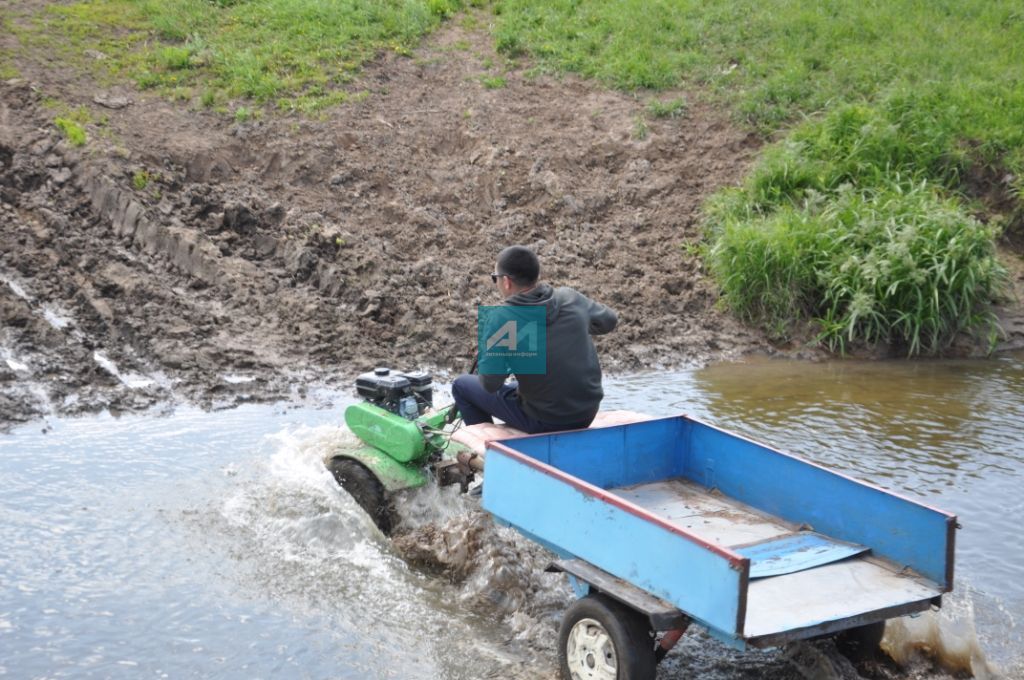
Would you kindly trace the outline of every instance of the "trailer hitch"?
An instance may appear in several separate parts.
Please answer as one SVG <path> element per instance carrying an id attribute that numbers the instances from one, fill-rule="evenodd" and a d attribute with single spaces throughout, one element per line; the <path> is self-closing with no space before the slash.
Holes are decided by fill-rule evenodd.
<path id="1" fill-rule="evenodd" d="M 439 486 L 447 486 L 458 484 L 462 493 L 467 493 L 470 484 L 475 480 L 474 471 L 467 465 L 457 460 L 445 460 L 439 462 L 434 465 L 434 472 Z"/>

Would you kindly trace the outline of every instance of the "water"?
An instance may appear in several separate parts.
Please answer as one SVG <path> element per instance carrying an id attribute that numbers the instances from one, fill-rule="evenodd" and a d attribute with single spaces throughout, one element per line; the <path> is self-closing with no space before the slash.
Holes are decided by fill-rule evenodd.
<path id="1" fill-rule="evenodd" d="M 320 404 L 254 405 L 210 413 L 188 408 L 115 419 L 108 415 L 23 426 L 0 440 L 0 675 L 16 678 L 258 677 L 361 678 L 553 678 L 556 622 L 570 595 L 559 577 L 541 573 L 546 555 L 509 530 L 495 529 L 471 500 L 437 488 L 399 500 L 410 533 L 395 546 L 380 535 L 319 464 L 325 451 L 352 443 L 338 423 L 348 396 L 335 396 L 333 409 Z M 958 536 L 957 589 L 944 618 L 912 620 L 911 642 L 944 636 L 950 645 L 977 636 L 980 653 L 1009 677 L 1024 677 L 1021 625 L 1024 603 L 1024 546 L 1018 526 L 1024 468 L 1024 356 L 986 362 L 797 364 L 766 361 L 667 374 L 636 375 L 607 380 L 607 405 L 660 415 L 687 412 L 957 513 L 965 527 Z M 687 638 L 659 678 L 799 678 L 808 675 L 790 656 L 776 652 L 731 653 L 697 634 Z M 906 677 L 942 677 L 913 664 Z"/>

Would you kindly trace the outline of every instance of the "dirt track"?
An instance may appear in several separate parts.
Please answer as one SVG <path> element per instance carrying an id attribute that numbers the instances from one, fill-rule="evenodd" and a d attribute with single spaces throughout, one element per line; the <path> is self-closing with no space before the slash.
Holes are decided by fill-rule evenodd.
<path id="1" fill-rule="evenodd" d="M 697 239 L 700 204 L 717 188 L 739 181 L 759 142 L 728 124 L 723 113 L 695 104 L 679 119 L 648 120 L 645 137 L 634 129 L 645 102 L 574 79 L 529 78 L 513 71 L 505 88 L 487 89 L 480 83 L 484 60 L 493 55 L 487 37 L 451 25 L 429 39 L 413 59 L 389 56 L 370 66 L 353 89 L 370 93 L 363 101 L 332 110 L 324 121 L 274 115 L 247 124 L 128 89 L 110 91 L 40 54 L 17 62 L 23 77 L 0 85 L 0 319 L 0 427 L 48 412 L 141 408 L 172 397 L 214 404 L 285 395 L 313 382 L 338 382 L 377 364 L 462 370 L 474 343 L 476 305 L 498 302 L 488 277 L 498 250 L 518 242 L 538 249 L 547 281 L 572 286 L 618 309 L 621 327 L 598 343 L 607 370 L 616 371 L 705 362 L 768 347 L 763 337 L 717 309 L 713 287 L 683 243 Z M 106 124 L 89 126 L 89 144 L 76 150 L 60 139 L 44 97 L 89 107 Z"/>

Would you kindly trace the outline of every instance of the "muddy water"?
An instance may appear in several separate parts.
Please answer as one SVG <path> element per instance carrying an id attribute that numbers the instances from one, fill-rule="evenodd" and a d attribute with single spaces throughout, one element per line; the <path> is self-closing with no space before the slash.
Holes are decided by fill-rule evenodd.
<path id="1" fill-rule="evenodd" d="M 471 500 L 435 490 L 400 500 L 408 534 L 401 554 L 381 537 L 318 463 L 324 452 L 352 441 L 336 424 L 348 396 L 316 395 L 299 405 L 251 406 L 211 413 L 183 408 L 138 416 L 54 420 L 20 428 L 0 440 L 0 673 L 9 677 L 442 678 L 552 678 L 553 635 L 569 594 L 559 578 L 539 572 L 546 556 L 510 531 L 494 529 Z M 717 366 L 702 371 L 629 376 L 608 381 L 608 405 L 662 414 L 689 412 L 958 513 L 964 526 L 958 548 L 958 591 L 942 616 L 912 620 L 904 638 L 946 647 L 949 659 L 999 666 L 1007 677 L 1024 677 L 1020 621 L 1024 613 L 1024 547 L 1019 528 L 1024 471 L 1024 356 L 986 362 L 793 364 L 768 362 Z M 785 652 L 732 653 L 696 634 L 675 652 L 659 677 L 748 678 L 855 677 L 820 646 Z M 911 660 L 895 677 L 947 677 L 928 662 Z M 897 638 L 898 653 L 911 649 Z"/>

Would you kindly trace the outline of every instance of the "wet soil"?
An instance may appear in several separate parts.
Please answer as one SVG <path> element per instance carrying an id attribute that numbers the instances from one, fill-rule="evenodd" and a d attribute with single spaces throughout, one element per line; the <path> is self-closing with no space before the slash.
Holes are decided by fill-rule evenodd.
<path id="1" fill-rule="evenodd" d="M 20 77 L 0 84 L 0 427 L 49 413 L 135 409 L 178 398 L 215 406 L 285 396 L 314 383 L 337 383 L 381 363 L 454 372 L 466 369 L 475 344 L 475 306 L 500 301 L 488 277 L 498 251 L 515 242 L 537 249 L 545 281 L 574 287 L 619 311 L 620 328 L 597 341 L 605 369 L 616 371 L 705 363 L 753 351 L 776 352 L 761 334 L 723 313 L 699 259 L 684 246 L 699 239 L 700 205 L 714 190 L 738 182 L 757 150 L 759 139 L 730 125 L 725 113 L 696 102 L 677 119 L 647 119 L 644 135 L 637 132 L 645 100 L 572 78 L 530 77 L 524 67 L 506 73 L 507 86 L 488 90 L 480 80 L 494 54 L 488 36 L 451 24 L 426 40 L 413 57 L 387 55 L 369 66 L 352 89 L 369 95 L 314 120 L 272 112 L 244 124 L 186 102 L 174 102 L 125 87 L 100 85 L 88 74 L 0 36 L 0 48 L 13 52 Z M 74 149 L 54 127 L 54 101 L 92 111 L 87 145 Z M 19 3 L 22 14 L 45 3 Z"/>
<path id="2" fill-rule="evenodd" d="M 370 93 L 363 101 L 332 109 L 323 121 L 272 114 L 247 123 L 128 89 L 103 89 L 85 75 L 24 53 L 17 65 L 23 77 L 0 84 L 0 218 L 4 226 L 0 292 L 3 358 L 0 362 L 0 421 L 26 420 L 46 411 L 142 407 L 173 394 L 206 403 L 278 396 L 297 383 L 348 379 L 352 372 L 383 364 L 463 370 L 474 347 L 476 305 L 500 301 L 488 277 L 497 252 L 518 242 L 538 250 L 546 281 L 572 286 L 618 310 L 621 320 L 618 331 L 598 341 L 605 368 L 611 371 L 704 362 L 767 346 L 762 337 L 715 308 L 717 294 L 684 244 L 697 238 L 700 203 L 717 188 L 738 181 L 759 142 L 729 125 L 723 114 L 695 104 L 682 119 L 649 120 L 642 140 L 633 130 L 646 102 L 573 79 L 531 78 L 512 70 L 504 88 L 488 89 L 479 81 L 492 50 L 486 36 L 451 26 L 431 37 L 413 58 L 390 55 L 369 66 L 355 89 Z M 47 97 L 95 112 L 87 144 L 77 150 L 60 138 Z"/>

